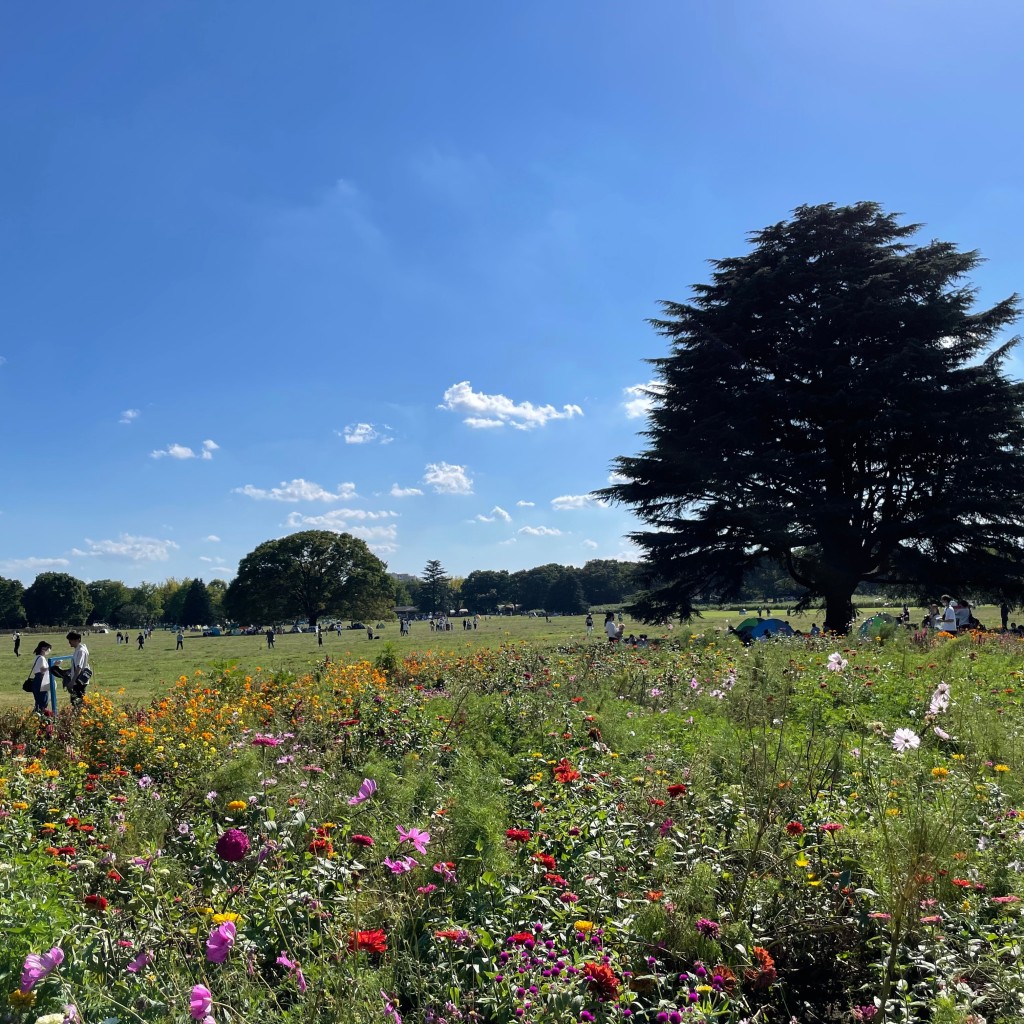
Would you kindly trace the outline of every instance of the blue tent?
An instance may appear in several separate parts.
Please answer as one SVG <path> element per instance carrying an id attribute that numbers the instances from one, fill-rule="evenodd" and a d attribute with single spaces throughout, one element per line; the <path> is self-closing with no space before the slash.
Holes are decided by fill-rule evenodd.
<path id="1" fill-rule="evenodd" d="M 794 632 L 788 621 L 776 618 L 761 619 L 748 618 L 741 622 L 734 632 L 745 642 L 749 642 L 760 639 L 765 636 L 792 636 Z"/>

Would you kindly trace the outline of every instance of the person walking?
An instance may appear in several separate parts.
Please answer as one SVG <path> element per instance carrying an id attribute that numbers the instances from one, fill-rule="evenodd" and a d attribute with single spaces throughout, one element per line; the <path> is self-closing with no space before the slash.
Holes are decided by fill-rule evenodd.
<path id="1" fill-rule="evenodd" d="M 14 656 L 20 657 L 21 635 L 19 631 L 15 631 L 13 641 Z"/>
<path id="2" fill-rule="evenodd" d="M 275 632 L 273 627 L 269 627 L 266 633 L 267 649 L 274 649 L 275 645 Z"/>
<path id="3" fill-rule="evenodd" d="M 184 645 L 183 642 L 184 638 L 183 633 L 181 629 L 178 629 L 176 636 L 176 650 L 183 650 Z"/>
<path id="4" fill-rule="evenodd" d="M 31 689 L 34 699 L 34 712 L 41 715 L 47 712 L 50 695 L 52 678 L 48 659 L 52 646 L 45 640 L 39 642 L 33 652 L 35 659 L 28 679 L 31 683 Z"/>
<path id="5" fill-rule="evenodd" d="M 92 676 L 92 670 L 89 664 L 89 650 L 82 641 L 82 634 L 76 631 L 69 631 L 66 638 L 73 651 L 71 668 L 63 669 L 55 666 L 50 670 L 62 679 L 64 688 L 70 692 L 70 699 L 73 706 L 80 705 L 84 699 L 87 686 Z"/>
<path id="6" fill-rule="evenodd" d="M 141 651 L 144 649 L 145 640 L 145 636 L 143 632 L 140 632 L 137 637 L 138 650 Z"/>
<path id="7" fill-rule="evenodd" d="M 592 635 L 594 628 L 594 620 L 592 614 L 588 612 L 585 622 L 586 628 L 586 632 L 588 636 Z"/>

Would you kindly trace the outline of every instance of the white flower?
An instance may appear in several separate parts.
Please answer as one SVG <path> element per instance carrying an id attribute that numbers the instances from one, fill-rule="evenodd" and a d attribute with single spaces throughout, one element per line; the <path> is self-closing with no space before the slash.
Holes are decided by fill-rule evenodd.
<path id="1" fill-rule="evenodd" d="M 934 725 L 933 729 L 934 733 L 939 739 L 944 740 L 948 740 L 951 738 L 949 734 L 939 727 Z"/>
<path id="2" fill-rule="evenodd" d="M 906 728 L 902 728 L 895 731 L 892 738 L 892 745 L 895 751 L 902 753 L 908 750 L 920 747 L 920 737 L 911 730 Z"/>
<path id="3" fill-rule="evenodd" d="M 838 672 L 847 668 L 848 662 L 839 652 L 835 652 L 829 656 L 827 667 L 830 672 Z"/>

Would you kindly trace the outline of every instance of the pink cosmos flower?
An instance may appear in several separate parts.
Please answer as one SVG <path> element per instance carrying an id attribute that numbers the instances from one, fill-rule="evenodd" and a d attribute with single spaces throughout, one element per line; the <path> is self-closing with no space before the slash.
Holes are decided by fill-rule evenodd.
<path id="1" fill-rule="evenodd" d="M 896 729 L 893 735 L 891 742 L 894 749 L 897 753 L 902 753 L 920 746 L 920 738 L 909 728 Z"/>
<path id="2" fill-rule="evenodd" d="M 298 964 L 292 961 L 282 952 L 277 959 L 276 963 L 286 968 L 295 979 L 298 990 L 300 994 L 304 994 L 307 989 L 307 984 L 301 969 Z"/>
<path id="3" fill-rule="evenodd" d="M 235 943 L 236 933 L 236 927 L 233 921 L 228 921 L 213 927 L 207 940 L 207 960 L 212 963 L 223 963 L 227 959 L 229 951 Z"/>
<path id="4" fill-rule="evenodd" d="M 407 830 L 400 826 L 397 826 L 400 842 L 409 842 L 413 844 L 417 852 L 421 854 L 425 854 L 427 845 L 430 841 L 431 837 L 429 832 L 414 828 Z"/>
<path id="5" fill-rule="evenodd" d="M 418 866 L 418 862 L 409 856 L 395 860 L 388 858 L 384 858 L 383 864 L 391 870 L 393 874 L 398 875 L 411 871 L 414 867 Z"/>
<path id="6" fill-rule="evenodd" d="M 20 984 L 20 991 L 24 994 L 29 993 L 36 984 L 43 980 L 58 966 L 62 963 L 65 957 L 62 948 L 54 947 L 49 952 L 41 954 L 30 954 L 26 957 L 23 967 Z"/>
<path id="7" fill-rule="evenodd" d="M 377 790 L 377 785 L 375 781 L 370 779 L 364 779 L 358 791 L 356 796 L 349 798 L 348 804 L 352 806 L 356 806 L 367 800 L 374 795 Z"/>
<path id="8" fill-rule="evenodd" d="M 834 672 L 838 672 L 842 671 L 848 667 L 848 661 L 837 651 L 830 655 L 826 666 L 829 671 Z"/>
<path id="9" fill-rule="evenodd" d="M 201 984 L 198 984 L 193 987 L 190 997 L 190 1011 L 191 1017 L 195 1020 L 203 1020 L 209 1013 L 212 1007 L 212 994 L 210 990 Z"/>
<path id="10" fill-rule="evenodd" d="M 150 964 L 155 960 L 151 952 L 145 951 L 137 956 L 131 963 L 127 965 L 126 970 L 130 973 L 136 974 L 145 969 Z"/>

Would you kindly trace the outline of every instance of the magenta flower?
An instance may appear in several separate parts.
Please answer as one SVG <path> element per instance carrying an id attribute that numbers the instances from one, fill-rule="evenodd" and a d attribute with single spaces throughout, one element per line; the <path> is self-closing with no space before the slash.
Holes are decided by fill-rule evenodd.
<path id="1" fill-rule="evenodd" d="M 226 960 L 231 947 L 235 944 L 236 932 L 236 927 L 233 922 L 227 921 L 213 928 L 207 940 L 207 960 L 212 963 L 222 963 Z"/>
<path id="2" fill-rule="evenodd" d="M 26 957 L 23 968 L 20 985 L 20 991 L 24 994 L 29 993 L 36 984 L 43 980 L 58 966 L 64 961 L 63 949 L 54 946 L 49 952 L 41 954 L 30 954 Z"/>
<path id="3" fill-rule="evenodd" d="M 393 874 L 398 875 L 411 871 L 414 867 L 418 866 L 418 862 L 409 856 L 395 860 L 388 858 L 384 858 L 383 864 L 391 870 Z"/>
<path id="4" fill-rule="evenodd" d="M 356 806 L 369 799 L 377 791 L 377 785 L 375 781 L 370 779 L 364 779 L 360 787 L 356 796 L 349 798 L 348 803 L 352 806 Z"/>
<path id="5" fill-rule="evenodd" d="M 282 952 L 277 959 L 276 963 L 288 969 L 290 975 L 294 977 L 299 993 L 304 994 L 307 989 L 307 984 L 301 969 L 298 964 L 292 961 Z"/>
<path id="6" fill-rule="evenodd" d="M 248 851 L 250 844 L 248 836 L 240 830 L 232 828 L 224 832 L 218 839 L 215 849 L 219 859 L 230 862 L 237 862 L 243 860 Z"/>
<path id="7" fill-rule="evenodd" d="M 282 741 L 270 735 L 265 735 L 257 733 L 250 743 L 256 746 L 275 747 L 280 745 Z"/>
<path id="8" fill-rule="evenodd" d="M 192 1018 L 196 1020 L 203 1020 L 209 1013 L 212 1007 L 212 994 L 210 990 L 201 984 L 198 984 L 193 987 L 190 997 L 190 1013 Z"/>
<path id="9" fill-rule="evenodd" d="M 417 852 L 421 854 L 425 854 L 427 844 L 429 844 L 431 837 L 429 832 L 414 828 L 407 830 L 400 826 L 397 826 L 400 842 L 409 842 L 413 844 Z"/>
<path id="10" fill-rule="evenodd" d="M 131 963 L 127 965 L 126 970 L 130 973 L 136 974 L 143 970 L 155 960 L 151 952 L 145 951 L 137 956 Z"/>
<path id="11" fill-rule="evenodd" d="M 713 939 L 717 938 L 720 930 L 720 926 L 717 922 L 704 918 L 699 918 L 695 925 L 697 932 L 701 935 L 707 938 Z"/>

